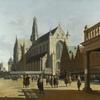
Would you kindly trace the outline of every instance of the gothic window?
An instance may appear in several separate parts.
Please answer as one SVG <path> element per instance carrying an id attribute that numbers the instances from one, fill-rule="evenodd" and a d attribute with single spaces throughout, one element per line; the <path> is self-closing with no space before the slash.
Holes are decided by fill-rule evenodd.
<path id="1" fill-rule="evenodd" d="M 45 51 L 43 49 L 44 49 L 42 44 L 41 48 L 41 50 L 42 48 L 41 52 Z"/>
<path id="2" fill-rule="evenodd" d="M 38 53 L 38 46 L 36 49 L 37 55 Z"/>
<path id="3" fill-rule="evenodd" d="M 100 35 L 100 27 L 98 27 L 98 32 L 99 34 L 97 35 Z"/>
<path id="4" fill-rule="evenodd" d="M 45 50 L 45 43 L 43 46 L 43 53 Z"/>
<path id="5" fill-rule="evenodd" d="M 38 48 L 36 46 L 36 54 L 38 54 Z"/>
<path id="6" fill-rule="evenodd" d="M 98 36 L 98 28 L 96 28 L 96 36 Z"/>
<path id="7" fill-rule="evenodd" d="M 99 35 L 99 31 L 100 31 L 98 26 L 97 30 Z"/>
<path id="8" fill-rule="evenodd" d="M 36 48 L 34 48 L 34 54 L 36 54 Z"/>
<path id="9" fill-rule="evenodd" d="M 41 46 L 40 45 L 40 54 L 42 50 Z"/>
<path id="10" fill-rule="evenodd" d="M 46 45 L 46 51 L 49 47 L 49 44 L 47 42 Z"/>
<path id="11" fill-rule="evenodd" d="M 60 62 L 58 62 L 56 63 L 57 69 L 60 69 Z"/>
<path id="12" fill-rule="evenodd" d="M 60 42 L 59 41 L 56 45 L 56 56 L 57 60 L 60 60 L 61 58 L 63 48 L 63 44 Z"/>

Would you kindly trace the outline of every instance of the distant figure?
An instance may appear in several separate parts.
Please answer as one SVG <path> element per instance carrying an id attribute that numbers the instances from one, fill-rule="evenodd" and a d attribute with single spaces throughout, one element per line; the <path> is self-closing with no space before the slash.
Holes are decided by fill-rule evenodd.
<path id="1" fill-rule="evenodd" d="M 58 77 L 56 76 L 54 76 L 54 81 L 53 79 L 54 83 L 53 81 L 54 84 L 54 87 L 58 87 Z"/>
<path id="2" fill-rule="evenodd" d="M 70 77 L 69 75 L 68 80 L 69 85 L 71 85 L 72 81 L 71 75 Z"/>
<path id="3" fill-rule="evenodd" d="M 47 76 L 46 79 L 46 85 L 48 85 L 50 80 L 49 76 Z"/>
<path id="4" fill-rule="evenodd" d="M 51 75 L 50 80 L 50 84 L 52 88 L 54 85 L 54 77 Z"/>
<path id="5" fill-rule="evenodd" d="M 26 78 L 24 74 L 23 77 L 23 88 L 26 87 Z"/>
<path id="6" fill-rule="evenodd" d="M 42 76 L 41 75 L 38 79 L 37 84 L 39 91 L 39 93 L 44 93 L 43 80 Z"/>
<path id="7" fill-rule="evenodd" d="M 64 81 L 66 85 L 67 88 L 68 81 L 68 77 L 66 75 Z"/>
<path id="8" fill-rule="evenodd" d="M 56 84 L 57 88 L 59 84 L 59 78 L 60 77 L 56 76 Z"/>
<path id="9" fill-rule="evenodd" d="M 77 78 L 77 82 L 78 92 L 80 90 L 81 84 L 81 80 L 79 75 Z"/>
<path id="10" fill-rule="evenodd" d="M 56 76 L 54 76 L 54 81 L 53 79 L 54 87 L 56 87 Z"/>
<path id="11" fill-rule="evenodd" d="M 32 83 L 34 79 L 34 78 L 32 75 L 31 77 Z"/>
<path id="12" fill-rule="evenodd" d="M 30 78 L 27 73 L 26 78 L 26 87 L 29 87 L 30 83 Z"/>

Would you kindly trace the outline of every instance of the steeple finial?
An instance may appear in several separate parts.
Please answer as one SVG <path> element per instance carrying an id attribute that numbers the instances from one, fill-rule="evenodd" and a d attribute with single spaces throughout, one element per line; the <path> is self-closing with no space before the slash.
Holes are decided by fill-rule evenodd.
<path id="1" fill-rule="evenodd" d="M 35 40 L 37 40 L 38 36 L 38 32 L 37 21 L 36 17 L 34 17 L 33 20 L 32 33 L 30 39 L 33 43 Z"/>
<path id="2" fill-rule="evenodd" d="M 66 37 L 68 38 L 70 35 L 68 30 L 67 29 Z"/>
<path id="3" fill-rule="evenodd" d="M 16 39 L 14 47 L 13 58 L 14 63 L 15 65 L 18 61 L 18 40 L 16 35 Z"/>

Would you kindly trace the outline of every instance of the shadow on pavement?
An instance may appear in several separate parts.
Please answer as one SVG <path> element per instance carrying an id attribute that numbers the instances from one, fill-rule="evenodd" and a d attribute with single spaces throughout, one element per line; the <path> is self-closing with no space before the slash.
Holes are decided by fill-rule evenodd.
<path id="1" fill-rule="evenodd" d="M 22 94 L 26 97 L 24 98 L 17 97 L 19 98 L 15 97 L 0 97 L 0 100 L 100 100 L 100 91 L 93 91 L 89 93 L 83 92 L 85 91 L 70 90 L 46 90 L 45 89 L 44 94 L 39 94 L 39 91 L 36 89 L 22 89 L 22 90 L 18 92 L 22 93 L 24 93 Z"/>
<path id="2" fill-rule="evenodd" d="M 100 100 L 100 91 L 94 91 L 90 93 L 87 93 L 83 91 L 71 90 L 45 90 L 45 94 L 41 95 L 42 94 L 38 94 L 39 100 Z"/>
<path id="3" fill-rule="evenodd" d="M 90 94 L 100 96 L 100 91 L 92 91 L 90 92 L 88 93 Z"/>
<path id="4" fill-rule="evenodd" d="M 22 98 L 10 97 L 0 97 L 0 100 L 28 100 L 24 98 Z"/>
<path id="5" fill-rule="evenodd" d="M 29 100 L 34 100 L 38 99 L 38 98 L 36 90 L 30 89 L 22 89 L 22 90 L 24 94 L 26 99 Z"/>

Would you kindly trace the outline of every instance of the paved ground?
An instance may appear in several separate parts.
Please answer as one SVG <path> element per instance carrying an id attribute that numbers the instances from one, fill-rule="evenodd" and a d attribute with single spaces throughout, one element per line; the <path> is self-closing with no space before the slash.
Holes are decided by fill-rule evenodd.
<path id="1" fill-rule="evenodd" d="M 45 87 L 45 93 L 43 94 L 39 94 L 37 89 L 36 82 L 31 82 L 30 88 L 23 88 L 22 81 L 21 79 L 17 80 L 18 81 L 8 80 L 0 79 L 0 100 L 25 100 L 31 98 L 33 99 L 31 100 L 35 100 L 36 97 L 36 100 L 99 100 L 100 98 L 100 92 L 97 93 L 95 92 L 88 94 L 82 91 L 77 91 L 77 87 L 76 82 L 74 82 L 70 85 L 72 86 L 68 85 L 68 87 L 66 87 L 63 81 L 60 81 L 59 84 L 59 88 L 52 88 L 48 85 L 47 84 L 46 86 L 44 82 Z M 97 90 L 100 91 L 100 84 L 92 84 L 91 86 L 93 90 Z M 82 82 L 82 85 L 81 90 L 83 89 L 84 85 Z"/>

